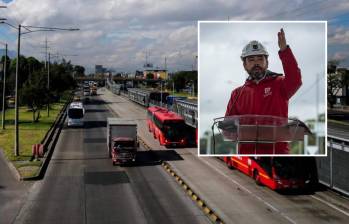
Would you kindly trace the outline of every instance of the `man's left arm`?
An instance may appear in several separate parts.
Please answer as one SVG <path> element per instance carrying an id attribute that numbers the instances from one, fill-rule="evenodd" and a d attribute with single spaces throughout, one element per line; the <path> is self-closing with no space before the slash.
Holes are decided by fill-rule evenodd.
<path id="1" fill-rule="evenodd" d="M 283 83 L 282 87 L 281 88 L 284 93 L 286 98 L 289 99 L 293 96 L 302 84 L 301 75 L 301 73 L 296 60 L 290 48 L 286 43 L 285 35 L 283 30 L 282 28 L 278 34 L 278 43 L 280 48 L 279 52 L 279 56 L 281 60 L 283 66 L 285 77 L 282 83 Z"/>

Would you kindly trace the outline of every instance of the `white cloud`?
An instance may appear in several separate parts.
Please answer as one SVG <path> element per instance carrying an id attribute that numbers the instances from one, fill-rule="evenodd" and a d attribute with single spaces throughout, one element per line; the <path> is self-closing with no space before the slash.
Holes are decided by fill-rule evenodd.
<path id="1" fill-rule="evenodd" d="M 337 52 L 330 58 L 336 60 L 341 61 L 345 60 L 349 58 L 349 52 Z"/>
<path id="2" fill-rule="evenodd" d="M 331 44 L 349 44 L 349 31 L 343 28 L 343 27 L 339 27 L 341 28 L 336 29 L 336 31 L 329 36 L 328 43 Z"/>
<path id="3" fill-rule="evenodd" d="M 135 0 L 31 0 L 14 0 L 7 4 L 8 8 L 1 11 L 11 24 L 19 23 L 27 25 L 67 27 L 78 27 L 81 31 L 71 34 L 60 32 L 29 34 L 32 43 L 38 45 L 42 43 L 46 34 L 54 49 L 70 53 L 78 54 L 80 56 L 74 58 L 73 62 L 92 67 L 96 64 L 102 64 L 106 66 L 114 66 L 124 70 L 134 71 L 136 67 L 140 68 L 144 62 L 144 51 L 151 50 L 150 58 L 155 65 L 162 65 L 165 55 L 169 60 L 169 65 L 172 70 L 190 68 L 193 63 L 193 58 L 197 53 L 197 31 L 196 26 L 197 20 L 229 20 L 278 19 L 300 19 L 304 18 L 331 19 L 336 15 L 348 9 L 347 1 L 336 1 L 336 4 L 298 0 L 294 1 L 279 1 L 273 0 L 261 1 L 247 0 L 242 2 L 237 0 L 228 1 L 222 0 L 208 0 L 204 1 L 194 0 L 183 1 L 169 0 L 164 1 L 152 0 L 139 1 Z M 36 56 L 41 51 L 23 44 L 23 52 Z M 7 41 L 14 43 L 9 47 L 15 48 L 16 33 L 14 31 L 12 39 Z M 116 61 L 110 60 L 117 57 Z"/>

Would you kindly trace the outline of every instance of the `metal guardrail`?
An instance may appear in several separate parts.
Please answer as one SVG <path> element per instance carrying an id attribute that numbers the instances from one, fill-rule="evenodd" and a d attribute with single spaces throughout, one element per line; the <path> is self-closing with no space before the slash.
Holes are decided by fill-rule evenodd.
<path id="1" fill-rule="evenodd" d="M 327 157 L 316 157 L 317 163 L 318 176 L 319 182 L 325 185 L 330 188 L 349 196 L 349 139 L 347 139 L 335 136 L 329 135 L 327 145 Z"/>
<path id="2" fill-rule="evenodd" d="M 121 85 L 119 84 L 114 83 L 114 81 L 110 81 L 109 79 L 106 79 L 106 86 L 111 92 L 115 94 L 120 95 Z"/>
<path id="3" fill-rule="evenodd" d="M 68 106 L 72 100 L 73 97 L 71 97 L 61 110 L 59 114 L 54 122 L 40 143 L 43 144 L 44 150 L 44 155 L 43 162 L 36 176 L 25 178 L 21 178 L 21 180 L 36 180 L 40 179 L 44 176 L 50 160 L 62 129 L 67 115 L 66 110 Z"/>
<path id="4" fill-rule="evenodd" d="M 335 136 L 329 135 L 328 134 L 328 139 L 327 146 L 334 149 L 341 150 L 347 152 L 349 152 L 349 139 L 347 139 Z"/>

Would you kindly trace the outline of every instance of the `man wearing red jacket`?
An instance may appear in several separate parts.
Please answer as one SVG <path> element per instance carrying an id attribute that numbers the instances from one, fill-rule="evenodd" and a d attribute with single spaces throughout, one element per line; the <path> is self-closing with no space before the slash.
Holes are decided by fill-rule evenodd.
<path id="1" fill-rule="evenodd" d="M 302 84 L 301 77 L 301 73 L 294 56 L 290 48 L 286 43 L 285 35 L 282 28 L 278 34 L 279 56 L 281 60 L 285 75 L 275 73 L 268 70 L 268 53 L 262 44 L 257 41 L 252 41 L 244 47 L 241 57 L 245 69 L 249 75 L 244 85 L 239 87 L 232 91 L 230 99 L 227 108 L 225 116 L 240 115 L 267 115 L 288 118 L 288 101 L 296 92 Z M 278 142 L 273 149 L 273 144 L 260 143 L 258 144 L 239 144 L 239 154 L 272 154 L 274 151 L 277 154 L 289 154 L 288 144 Z"/>

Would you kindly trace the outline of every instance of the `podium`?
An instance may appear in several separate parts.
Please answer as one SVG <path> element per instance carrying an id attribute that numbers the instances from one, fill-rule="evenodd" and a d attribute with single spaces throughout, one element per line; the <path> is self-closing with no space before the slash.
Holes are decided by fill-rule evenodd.
<path id="1" fill-rule="evenodd" d="M 232 116 L 224 117 L 214 119 L 214 123 L 223 137 L 225 141 L 230 141 L 236 144 L 237 148 L 237 154 L 244 154 L 241 149 L 254 147 L 254 154 L 265 154 L 258 151 L 263 151 L 262 149 L 266 147 L 271 148 L 271 153 L 267 154 L 278 154 L 278 150 L 282 147 L 288 147 L 288 143 L 296 141 L 304 142 L 304 136 L 312 134 L 307 126 L 301 120 L 274 116 L 256 115 L 236 115 Z"/>

